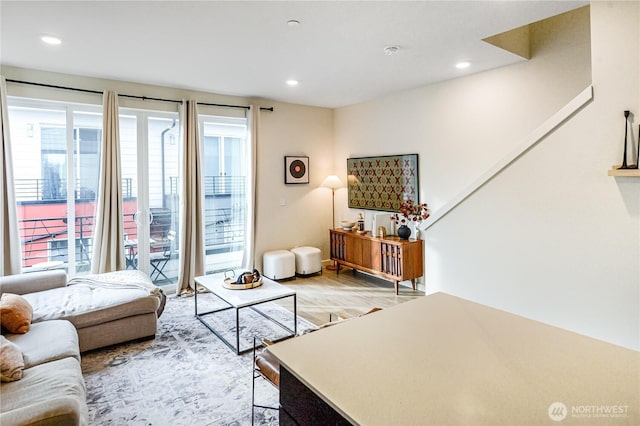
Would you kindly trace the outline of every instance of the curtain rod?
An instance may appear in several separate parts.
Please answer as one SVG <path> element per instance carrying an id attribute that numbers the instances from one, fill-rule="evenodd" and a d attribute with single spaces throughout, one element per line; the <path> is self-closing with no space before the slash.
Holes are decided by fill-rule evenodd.
<path id="1" fill-rule="evenodd" d="M 10 79 L 6 79 L 7 82 L 43 87 L 66 90 L 103 95 L 103 91 L 85 89 L 63 86 L 32 82 Z M 159 98 L 135 95 L 123 94 L 119 94 L 117 96 L 135 99 L 158 101 L 163 102 L 182 103 L 182 101 L 178 100 Z M 250 109 L 249 106 L 222 104 L 199 102 L 196 103 L 199 105 L 230 108 Z M 260 107 L 261 110 L 274 112 L 274 107 Z"/>

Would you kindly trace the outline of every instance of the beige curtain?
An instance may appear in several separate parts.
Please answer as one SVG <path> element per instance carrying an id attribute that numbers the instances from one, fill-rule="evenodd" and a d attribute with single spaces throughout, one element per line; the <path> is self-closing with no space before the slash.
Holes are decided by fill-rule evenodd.
<path id="1" fill-rule="evenodd" d="M 248 171 L 246 182 L 246 196 L 245 203 L 246 207 L 245 228 L 245 244 L 242 261 L 242 270 L 253 270 L 255 262 L 255 225 L 257 170 L 257 152 L 260 108 L 252 105 L 249 110 L 248 114 L 249 148 L 247 152 L 246 166 Z"/>
<path id="2" fill-rule="evenodd" d="M 0 220 L 2 224 L 2 234 L 0 238 L 0 250 L 3 260 L 0 269 L 0 276 L 16 274 L 21 273 L 21 243 L 18 230 L 17 213 L 15 199 L 10 138 L 6 82 L 4 77 L 0 75 L 0 136 L 2 144 L 2 159 L 0 167 L 0 185 L 2 188 L 2 196 L 0 200 Z"/>
<path id="3" fill-rule="evenodd" d="M 118 95 L 113 91 L 106 91 L 103 96 L 103 125 L 99 189 L 96 210 L 96 220 L 93 238 L 93 250 L 91 270 L 94 274 L 126 269 L 124 247 L 121 166 L 120 158 Z"/>
<path id="4" fill-rule="evenodd" d="M 204 224 L 203 220 L 204 198 L 201 187 L 204 171 L 201 157 L 200 144 L 198 132 L 198 117 L 196 100 L 184 101 L 181 108 L 182 140 L 183 140 L 181 161 L 180 196 L 179 271 L 177 287 L 177 294 L 192 294 L 196 288 L 194 278 L 205 274 Z"/>

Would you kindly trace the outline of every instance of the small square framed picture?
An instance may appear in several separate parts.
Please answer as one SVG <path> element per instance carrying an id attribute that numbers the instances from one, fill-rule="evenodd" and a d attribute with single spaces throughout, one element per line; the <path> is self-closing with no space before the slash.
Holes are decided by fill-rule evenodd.
<path id="1" fill-rule="evenodd" d="M 284 166 L 285 184 L 309 184 L 309 156 L 284 156 Z"/>

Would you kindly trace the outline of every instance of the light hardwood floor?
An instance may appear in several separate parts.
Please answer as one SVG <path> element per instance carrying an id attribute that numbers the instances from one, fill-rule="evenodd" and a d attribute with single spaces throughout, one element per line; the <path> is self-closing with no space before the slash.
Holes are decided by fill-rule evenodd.
<path id="1" fill-rule="evenodd" d="M 396 296 L 391 282 L 346 268 L 338 274 L 334 271 L 330 271 L 323 268 L 322 274 L 280 281 L 279 283 L 296 291 L 298 315 L 316 325 L 320 325 L 329 321 L 331 313 L 342 316 L 351 317 L 359 315 L 375 307 L 386 308 L 423 296 L 424 292 L 400 285 L 399 296 Z"/>

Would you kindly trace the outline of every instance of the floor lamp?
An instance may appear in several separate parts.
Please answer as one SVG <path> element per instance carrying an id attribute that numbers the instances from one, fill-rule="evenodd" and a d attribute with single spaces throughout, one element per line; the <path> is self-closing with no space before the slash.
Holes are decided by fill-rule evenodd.
<path id="1" fill-rule="evenodd" d="M 335 190 L 342 187 L 343 185 L 340 179 L 335 175 L 330 175 L 322 182 L 321 187 L 331 188 L 332 192 L 332 223 L 331 227 L 335 229 Z M 326 266 L 328 270 L 340 270 L 341 268 L 339 264 L 335 260 L 333 265 Z"/>

